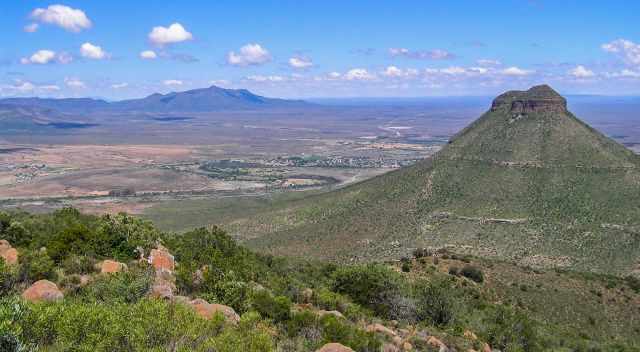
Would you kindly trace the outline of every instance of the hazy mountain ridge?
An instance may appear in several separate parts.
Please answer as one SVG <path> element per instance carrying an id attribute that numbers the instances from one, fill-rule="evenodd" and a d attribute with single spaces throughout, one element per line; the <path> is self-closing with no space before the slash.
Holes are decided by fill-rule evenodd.
<path id="1" fill-rule="evenodd" d="M 7 106 L 20 107 L 29 107 L 55 110 L 61 113 L 122 112 L 201 112 L 227 110 L 243 110 L 273 108 L 303 107 L 313 105 L 304 101 L 269 98 L 254 94 L 244 89 L 228 89 L 212 86 L 207 88 L 162 94 L 156 93 L 140 99 L 134 99 L 110 102 L 104 100 L 89 98 L 65 98 L 61 99 L 45 98 L 14 98 L 0 99 L 0 104 Z"/>

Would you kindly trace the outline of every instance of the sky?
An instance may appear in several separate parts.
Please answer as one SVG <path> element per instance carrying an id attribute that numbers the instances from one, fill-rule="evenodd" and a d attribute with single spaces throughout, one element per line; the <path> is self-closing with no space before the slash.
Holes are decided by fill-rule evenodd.
<path id="1" fill-rule="evenodd" d="M 353 97 L 411 97 L 465 95 L 494 95 L 509 89 L 525 89 L 534 84 L 547 83 L 564 94 L 640 95 L 640 1 L 555 0 L 447 1 L 374 0 L 130 1 L 73 1 L 57 2 L 18 0 L 4 0 L 0 9 L 3 29 L 0 33 L 0 96 L 95 97 L 115 100 L 141 97 L 157 92 L 181 91 L 215 85 L 227 88 L 246 88 L 263 95 L 292 98 Z"/>

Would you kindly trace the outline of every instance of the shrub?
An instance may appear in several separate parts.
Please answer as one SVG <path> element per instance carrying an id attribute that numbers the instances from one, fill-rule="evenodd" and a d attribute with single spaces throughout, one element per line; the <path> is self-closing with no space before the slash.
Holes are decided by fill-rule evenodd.
<path id="1" fill-rule="evenodd" d="M 17 275 L 15 267 L 7 265 L 4 260 L 0 257 L 0 296 L 4 296 L 9 294 L 13 290 L 17 280 Z"/>
<path id="2" fill-rule="evenodd" d="M 264 317 L 274 320 L 276 322 L 281 322 L 289 319 L 292 304 L 288 297 L 280 296 L 274 296 L 266 290 L 259 290 L 253 294 L 252 301 L 252 307 Z"/>
<path id="3" fill-rule="evenodd" d="M 127 271 L 98 276 L 95 280 L 79 290 L 79 294 L 86 301 L 91 302 L 95 301 L 112 303 L 116 302 L 125 303 L 133 303 L 137 302 L 146 295 L 150 288 L 154 279 L 153 269 L 146 267 L 134 266 Z"/>
<path id="4" fill-rule="evenodd" d="M 407 262 L 406 262 L 402 264 L 401 269 L 404 272 L 410 272 L 411 268 L 411 265 Z"/>
<path id="5" fill-rule="evenodd" d="M 403 293 L 404 288 L 402 278 L 398 273 L 383 265 L 377 264 L 371 264 L 364 266 L 352 266 L 340 268 L 334 273 L 332 286 L 334 291 L 347 295 L 357 303 L 369 308 L 378 314 L 387 317 L 394 315 L 393 308 L 397 300 Z"/>
<path id="6" fill-rule="evenodd" d="M 460 271 L 461 275 L 470 279 L 476 282 L 480 283 L 484 281 L 484 275 L 482 271 L 482 270 L 477 267 L 470 265 L 465 265 Z"/>
<path id="7" fill-rule="evenodd" d="M 55 281 L 56 277 L 54 261 L 49 257 L 46 251 L 30 251 L 24 253 L 20 258 L 19 280 L 31 282 L 45 279 Z"/>
<path id="8" fill-rule="evenodd" d="M 326 315 L 320 319 L 320 324 L 322 332 L 323 343 L 337 342 L 349 347 L 358 352 L 376 352 L 380 350 L 382 344 L 373 333 L 362 330 L 341 319 L 331 315 Z"/>
<path id="9" fill-rule="evenodd" d="M 458 267 L 452 266 L 451 265 L 448 270 L 449 275 L 455 276 L 459 275 L 459 271 Z"/>
<path id="10" fill-rule="evenodd" d="M 94 258 L 86 256 L 71 255 L 63 261 L 62 266 L 66 274 L 88 274 L 92 273 L 96 271 L 95 266 L 97 262 Z"/>
<path id="11" fill-rule="evenodd" d="M 536 327 L 532 321 L 525 315 L 505 306 L 497 306 L 495 310 L 484 320 L 483 325 L 486 330 L 484 334 L 487 341 L 492 347 L 505 351 L 520 351 L 527 352 L 540 350 L 540 341 L 538 336 Z"/>
<path id="12" fill-rule="evenodd" d="M 450 324 L 454 318 L 454 300 L 451 298 L 453 289 L 448 281 L 444 280 L 434 281 L 428 281 L 425 280 L 417 282 L 414 289 L 414 294 L 417 304 L 417 318 L 422 321 L 427 321 L 434 325 L 443 326 Z"/>
<path id="13" fill-rule="evenodd" d="M 223 333 L 211 339 L 204 344 L 200 350 L 204 351 L 231 352 L 241 351 L 246 352 L 270 352 L 275 350 L 275 345 L 271 334 L 272 328 L 260 320 L 259 314 L 253 312 L 249 312 L 242 315 L 238 329 L 225 329 Z"/>

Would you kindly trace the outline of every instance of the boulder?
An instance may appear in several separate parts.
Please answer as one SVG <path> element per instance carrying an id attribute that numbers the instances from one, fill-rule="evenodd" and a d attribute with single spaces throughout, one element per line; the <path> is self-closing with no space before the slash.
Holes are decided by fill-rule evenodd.
<path id="1" fill-rule="evenodd" d="M 230 307 L 224 305 L 216 304 L 210 304 L 202 299 L 194 299 L 189 303 L 195 310 L 197 314 L 206 319 L 211 319 L 216 313 L 220 312 L 228 323 L 237 324 L 240 319 L 239 315 Z"/>
<path id="2" fill-rule="evenodd" d="M 174 283 L 167 280 L 156 278 L 151 288 L 150 294 L 152 297 L 164 299 L 170 299 L 173 297 L 176 287 Z"/>
<path id="3" fill-rule="evenodd" d="M 435 348 L 439 348 L 441 351 L 444 347 L 446 349 L 447 347 L 442 341 L 437 338 L 433 336 L 431 336 L 427 339 L 427 343 L 431 346 Z"/>
<path id="4" fill-rule="evenodd" d="M 413 345 L 412 347 L 411 343 L 405 341 L 402 345 L 402 350 L 405 351 L 412 351 L 413 349 Z"/>
<path id="5" fill-rule="evenodd" d="M 175 263 L 174 256 L 169 253 L 167 249 L 159 245 L 157 249 L 152 249 L 148 260 L 151 265 L 153 265 L 156 270 L 163 269 L 168 271 L 173 272 L 175 268 Z"/>
<path id="6" fill-rule="evenodd" d="M 328 343 L 321 347 L 320 349 L 316 350 L 316 352 L 355 352 L 352 349 L 339 343 Z"/>
<path id="7" fill-rule="evenodd" d="M 326 315 L 332 315 L 338 318 L 340 318 L 344 319 L 345 318 L 343 314 L 340 312 L 336 310 L 329 311 L 323 310 L 319 310 L 318 309 L 317 314 L 319 317 L 323 317 Z"/>
<path id="8" fill-rule="evenodd" d="M 103 273 L 115 273 L 123 271 L 127 269 L 127 268 L 126 264 L 117 261 L 109 260 L 105 260 L 101 262 L 100 267 L 100 272 Z"/>
<path id="9" fill-rule="evenodd" d="M 366 330 L 370 332 L 379 333 L 386 335 L 393 338 L 397 335 L 394 331 L 388 328 L 381 324 L 377 323 L 376 324 L 372 324 L 366 327 Z"/>
<path id="10" fill-rule="evenodd" d="M 492 352 L 492 350 L 489 344 L 488 343 L 484 343 L 482 348 L 482 352 Z"/>
<path id="11" fill-rule="evenodd" d="M 473 340 L 477 340 L 477 335 L 471 331 L 469 330 L 465 330 L 463 336 L 468 339 Z"/>
<path id="12" fill-rule="evenodd" d="M 22 293 L 22 297 L 26 300 L 31 302 L 35 302 L 44 301 L 50 302 L 62 300 L 64 296 L 62 292 L 58 288 L 56 284 L 50 281 L 46 280 L 39 280 L 33 284 Z"/>
<path id="13" fill-rule="evenodd" d="M 401 347 L 403 343 L 404 342 L 402 338 L 398 336 L 396 336 L 392 338 L 392 340 L 393 344 L 398 347 Z"/>
<path id="14" fill-rule="evenodd" d="M 12 247 L 8 241 L 4 240 L 0 240 L 0 255 L 8 265 L 13 265 L 17 263 L 18 259 L 18 251 L 14 248 Z"/>

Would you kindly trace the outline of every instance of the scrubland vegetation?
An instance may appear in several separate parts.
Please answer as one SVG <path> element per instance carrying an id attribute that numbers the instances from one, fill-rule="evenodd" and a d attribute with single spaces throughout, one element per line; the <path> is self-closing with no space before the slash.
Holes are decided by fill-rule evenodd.
<path id="1" fill-rule="evenodd" d="M 338 342 L 357 351 L 379 351 L 401 341 L 417 351 L 438 351 L 441 347 L 435 340 L 453 351 L 482 350 L 485 344 L 501 351 L 635 351 L 640 334 L 623 329 L 609 335 L 590 333 L 589 324 L 594 330 L 613 331 L 607 315 L 571 325 L 554 318 L 555 301 L 532 308 L 532 293 L 495 284 L 507 277 L 507 269 L 498 272 L 496 268 L 504 266 L 513 272 L 520 270 L 506 264 L 441 252 L 417 251 L 414 256 L 396 264 L 341 265 L 276 257 L 255 253 L 237 244 L 219 228 L 199 229 L 181 234 L 159 232 L 151 223 L 124 214 L 100 217 L 85 215 L 69 208 L 45 216 L 18 212 L 0 213 L 0 237 L 18 249 L 19 257 L 17 264 L 0 263 L 0 351 L 314 351 L 329 342 Z M 239 322 L 231 323 L 219 314 L 207 320 L 177 299 L 157 299 L 149 295 L 153 282 L 153 267 L 138 258 L 160 244 L 175 256 L 176 295 L 198 298 L 232 307 L 240 316 Z M 53 281 L 65 294 L 59 302 L 30 302 L 19 296 L 31 283 L 42 279 Z M 627 310 L 638 311 L 637 281 L 612 277 L 602 285 L 625 289 Z M 99 273 L 96 265 L 106 258 L 126 263 L 128 269 L 109 274 Z M 588 278 L 572 273 L 554 273 L 586 287 L 602 278 Z M 612 310 L 622 304 L 617 297 L 605 292 Z M 529 282 L 533 291 L 540 291 L 545 282 Z M 380 324 L 396 334 L 382 333 L 371 324 Z M 566 302 L 566 309 L 573 309 L 582 302 Z M 568 294 L 560 287 L 557 295 Z"/>

